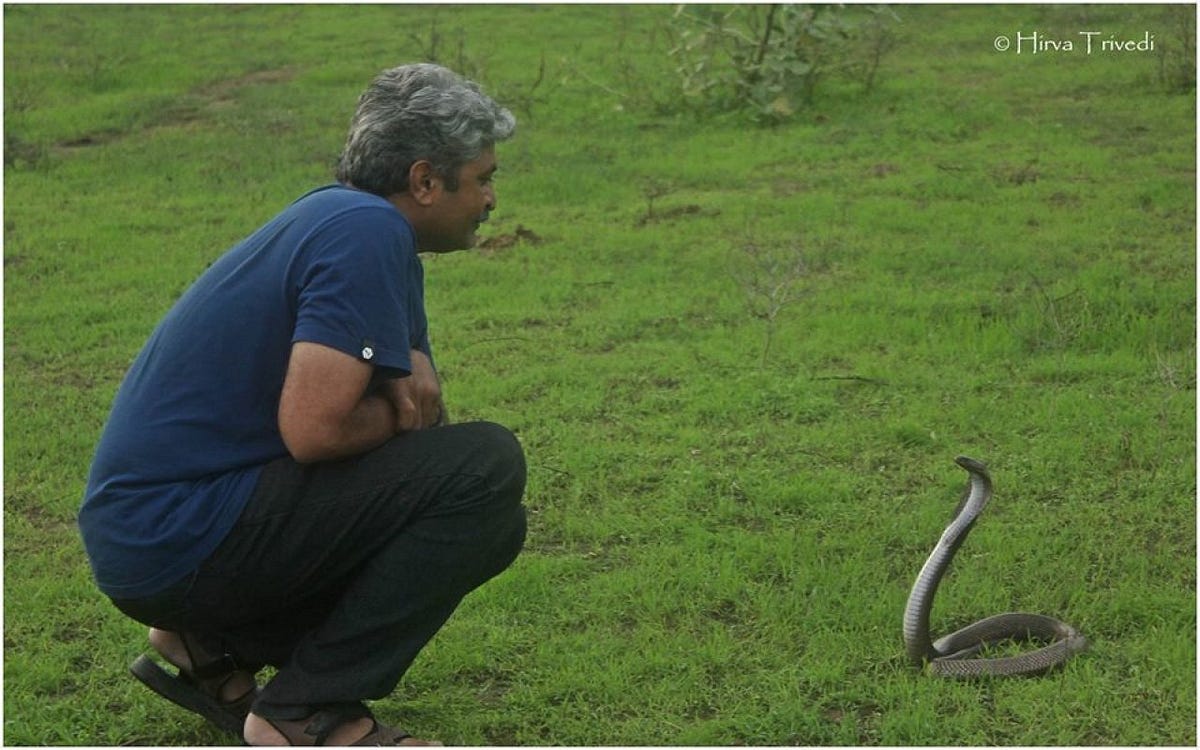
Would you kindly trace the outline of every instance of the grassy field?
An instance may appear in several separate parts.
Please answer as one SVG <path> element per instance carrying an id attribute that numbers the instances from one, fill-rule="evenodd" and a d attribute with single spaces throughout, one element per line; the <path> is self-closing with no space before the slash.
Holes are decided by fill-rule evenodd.
<path id="1" fill-rule="evenodd" d="M 520 135 L 500 150 L 499 206 L 484 248 L 426 260 L 431 331 L 452 415 L 500 421 L 520 433 L 530 463 L 528 547 L 510 571 L 471 596 L 376 713 L 451 745 L 1196 744 L 1196 118 L 1194 89 L 1180 93 L 1163 78 L 1195 9 L 1157 6 L 898 6 L 897 40 L 871 93 L 832 77 L 788 124 L 759 128 L 736 114 L 705 117 L 642 105 L 673 85 L 662 32 L 672 22 L 670 6 L 4 6 L 4 743 L 22 745 L 219 744 L 231 739 L 159 699 L 126 674 L 145 637 L 94 589 L 73 521 L 93 447 L 125 368 L 174 299 L 220 253 L 307 189 L 327 181 L 357 95 L 378 69 L 431 56 L 478 77 L 521 118 Z M 1081 629 L 1093 648 L 1049 677 L 957 683 L 934 680 L 904 662 L 899 620 L 910 584 L 948 519 L 965 479 L 954 455 L 975 456 L 992 466 L 998 493 L 956 561 L 932 615 L 935 635 L 1005 609 L 1052 613 Z M 1082 51 L 1079 31 L 1137 39 L 1154 33 L 1155 52 Z M 1037 32 L 1041 39 L 1075 39 L 1075 51 L 997 52 L 993 39 Z M 769 280 L 795 282 L 782 306 L 760 292 Z"/>

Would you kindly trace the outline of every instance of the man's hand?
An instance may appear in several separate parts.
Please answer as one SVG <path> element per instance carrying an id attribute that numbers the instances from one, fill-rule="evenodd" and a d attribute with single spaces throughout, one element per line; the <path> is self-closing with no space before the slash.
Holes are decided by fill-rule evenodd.
<path id="1" fill-rule="evenodd" d="M 390 380 L 387 384 L 385 392 L 395 408 L 398 431 L 411 431 L 435 426 L 445 422 L 444 407 L 437 375 L 428 356 L 415 349 L 410 352 L 411 362 L 411 373 L 407 376 Z"/>

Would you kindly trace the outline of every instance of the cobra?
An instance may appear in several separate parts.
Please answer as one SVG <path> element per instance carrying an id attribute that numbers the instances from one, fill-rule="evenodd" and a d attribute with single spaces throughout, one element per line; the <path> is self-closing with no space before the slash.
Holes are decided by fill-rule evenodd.
<path id="1" fill-rule="evenodd" d="M 969 484 L 951 522 L 947 527 L 917 576 L 906 605 L 903 623 L 903 637 L 908 658 L 916 665 L 926 665 L 929 672 L 937 676 L 956 677 L 999 676 L 1037 674 L 1056 667 L 1087 648 L 1087 640 L 1071 626 L 1049 616 L 1017 612 L 1000 614 L 981 620 L 934 641 L 929 634 L 929 617 L 937 588 L 950 563 L 992 495 L 992 482 L 985 464 L 960 455 L 955 461 L 970 474 Z M 1037 649 L 1012 656 L 992 658 L 977 658 L 984 647 L 1004 641 L 1032 641 L 1047 644 Z"/>

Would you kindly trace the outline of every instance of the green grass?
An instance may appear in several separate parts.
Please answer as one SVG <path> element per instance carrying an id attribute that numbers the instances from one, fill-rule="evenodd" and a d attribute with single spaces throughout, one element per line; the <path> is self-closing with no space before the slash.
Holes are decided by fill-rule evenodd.
<path id="1" fill-rule="evenodd" d="M 356 97 L 376 70 L 436 52 L 517 108 L 521 132 L 503 148 L 494 248 L 426 260 L 433 342 L 453 415 L 502 422 L 519 432 L 529 459 L 529 544 L 512 569 L 468 598 L 377 713 L 451 744 L 626 745 L 820 744 L 1192 745 L 1196 743 L 1195 98 L 1162 85 L 1157 55 L 999 54 L 993 37 L 1033 29 L 1062 38 L 1092 28 L 1134 37 L 1149 29 L 1171 51 L 1173 16 L 1164 6 L 900 6 L 899 41 L 870 96 L 833 78 L 791 124 L 760 130 L 731 115 L 705 119 L 638 108 L 641 91 L 666 92 L 671 74 L 656 31 L 669 21 L 669 6 L 10 6 L 5 6 L 4 419 L 4 741 L 9 744 L 216 744 L 230 739 L 151 695 L 124 668 L 145 646 L 143 628 L 121 616 L 93 587 L 73 521 L 93 447 L 124 369 L 175 298 L 220 253 L 305 190 L 327 180 Z M 1087 635 L 1093 648 L 1050 677 L 961 683 L 935 681 L 904 662 L 899 619 L 912 580 L 946 522 L 966 476 L 951 461 L 960 452 L 990 463 L 998 494 L 960 554 L 932 613 L 937 634 L 1010 608 L 1060 616 Z M 777 317 L 764 364 L 766 327 L 736 273 L 750 242 L 770 253 L 803 252 L 808 272 Z"/>

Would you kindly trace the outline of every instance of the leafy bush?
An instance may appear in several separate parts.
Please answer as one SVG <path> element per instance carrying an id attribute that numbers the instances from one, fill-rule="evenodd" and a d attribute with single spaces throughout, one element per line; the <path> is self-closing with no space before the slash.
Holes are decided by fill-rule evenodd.
<path id="1" fill-rule="evenodd" d="M 674 43 L 670 52 L 686 104 L 698 110 L 712 111 L 746 110 L 758 122 L 784 121 L 811 102 L 818 84 L 831 75 L 840 74 L 860 82 L 867 91 L 873 87 L 880 62 L 896 41 L 890 25 L 899 18 L 887 6 L 780 5 L 719 6 L 680 5 L 673 17 Z"/>
<path id="2" fill-rule="evenodd" d="M 1169 5 L 1164 8 L 1164 19 L 1166 31 L 1158 46 L 1160 82 L 1170 91 L 1178 93 L 1185 93 L 1196 90 L 1196 8 L 1191 5 Z"/>

